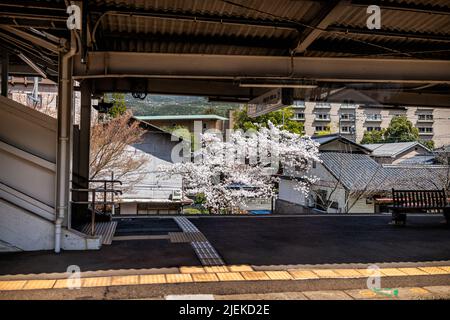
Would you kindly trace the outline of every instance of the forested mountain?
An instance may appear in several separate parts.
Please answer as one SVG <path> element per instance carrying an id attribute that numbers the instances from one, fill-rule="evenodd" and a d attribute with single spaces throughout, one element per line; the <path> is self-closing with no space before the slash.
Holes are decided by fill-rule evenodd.
<path id="1" fill-rule="evenodd" d="M 227 117 L 228 115 L 228 110 L 237 108 L 241 105 L 234 103 L 228 103 L 208 102 L 207 98 L 201 97 L 182 96 L 160 95 L 149 95 L 143 100 L 133 98 L 130 93 L 125 96 L 125 102 L 128 109 L 132 110 L 134 115 L 139 116 L 148 115 L 146 116 L 157 115 L 177 115 L 200 114 L 215 114 Z"/>

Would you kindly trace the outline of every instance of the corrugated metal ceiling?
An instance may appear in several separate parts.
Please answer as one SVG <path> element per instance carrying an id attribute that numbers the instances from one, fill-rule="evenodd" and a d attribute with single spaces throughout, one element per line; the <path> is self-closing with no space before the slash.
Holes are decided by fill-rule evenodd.
<path id="1" fill-rule="evenodd" d="M 256 0 L 233 0 L 233 2 L 253 9 L 245 8 L 218 0 L 167 0 L 161 1 L 139 0 L 97 0 L 96 4 L 100 7 L 121 10 L 122 14 L 106 14 L 101 21 L 101 34 L 105 36 L 104 41 L 99 41 L 100 49 L 111 50 L 191 53 L 277 55 L 288 55 L 290 49 L 294 48 L 303 31 L 309 31 L 303 24 L 312 25 L 315 19 L 327 2 L 321 1 L 284 0 L 280 1 Z M 441 7 L 449 8 L 450 1 L 446 0 L 389 0 L 384 3 L 405 6 L 405 10 L 382 9 L 382 31 L 417 34 L 432 34 L 450 38 L 450 14 L 431 14 L 424 12 L 406 10 L 409 5 L 429 5 L 437 9 Z M 412 39 L 405 37 L 389 37 L 373 34 L 352 34 L 323 32 L 316 42 L 323 42 L 322 48 L 314 45 L 304 54 L 310 56 L 344 56 L 352 54 L 330 50 L 336 42 L 353 43 L 352 39 L 362 42 L 373 42 L 377 45 L 392 45 L 394 49 L 404 46 L 409 50 L 413 47 L 427 48 L 429 42 L 435 47 L 438 40 L 424 39 Z M 343 29 L 348 28 L 356 30 L 366 29 L 366 7 L 359 5 L 347 7 L 331 26 Z M 195 15 L 256 20 L 291 23 L 293 28 L 244 24 L 194 20 Z M 180 14 L 190 14 L 187 18 L 168 19 L 163 17 L 145 16 L 149 12 Z M 133 10 L 132 14 L 127 14 L 127 10 Z M 369 45 L 366 50 L 374 49 Z M 114 33 L 119 35 L 114 39 Z"/>

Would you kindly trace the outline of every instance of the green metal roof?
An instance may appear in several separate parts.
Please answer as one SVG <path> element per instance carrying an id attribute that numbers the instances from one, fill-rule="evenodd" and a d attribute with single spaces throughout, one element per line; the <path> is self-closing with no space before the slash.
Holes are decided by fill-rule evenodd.
<path id="1" fill-rule="evenodd" d="M 227 120 L 229 119 L 221 116 L 210 114 L 206 114 L 208 115 L 169 115 L 147 116 L 137 116 L 133 117 L 135 118 L 142 121 L 169 120 Z"/>

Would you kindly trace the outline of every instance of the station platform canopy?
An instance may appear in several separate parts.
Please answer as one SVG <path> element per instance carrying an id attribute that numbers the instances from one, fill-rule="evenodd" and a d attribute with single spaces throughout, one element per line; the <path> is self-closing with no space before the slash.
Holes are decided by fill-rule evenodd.
<path id="1" fill-rule="evenodd" d="M 71 32 L 67 27 L 67 8 L 72 2 L 81 8 L 81 30 L 76 32 L 77 52 L 73 67 L 73 77 L 78 80 L 91 79 L 95 93 L 118 91 L 123 92 L 192 95 L 206 96 L 215 101 L 246 102 L 274 88 L 293 87 L 295 99 L 315 101 L 330 101 L 362 103 L 369 101 L 385 105 L 450 106 L 450 2 L 446 0 L 329 0 L 325 1 L 285 0 L 274 1 L 270 0 L 104 0 L 78 1 L 48 0 L 34 1 L 0 0 L 0 46 L 11 53 L 9 73 L 13 75 L 24 75 L 43 74 L 52 80 L 57 78 L 59 54 L 71 39 Z M 372 4 L 380 7 L 381 29 L 369 29 L 366 22 L 370 15 L 366 10 Z M 35 67 L 31 69 L 27 59 L 32 61 Z"/>

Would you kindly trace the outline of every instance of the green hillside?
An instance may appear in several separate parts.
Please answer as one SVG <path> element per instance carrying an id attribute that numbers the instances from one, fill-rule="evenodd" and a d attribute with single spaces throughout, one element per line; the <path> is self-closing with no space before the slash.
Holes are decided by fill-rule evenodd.
<path id="1" fill-rule="evenodd" d="M 236 103 L 224 103 L 208 102 L 207 98 L 202 97 L 180 96 L 158 95 L 149 95 L 143 100 L 133 98 L 130 94 L 126 94 L 125 99 L 126 105 L 129 110 L 132 110 L 133 114 L 137 116 L 166 115 L 176 115 L 199 114 L 215 114 L 226 117 L 228 116 L 228 110 L 231 109 L 239 108 L 240 105 Z"/>

